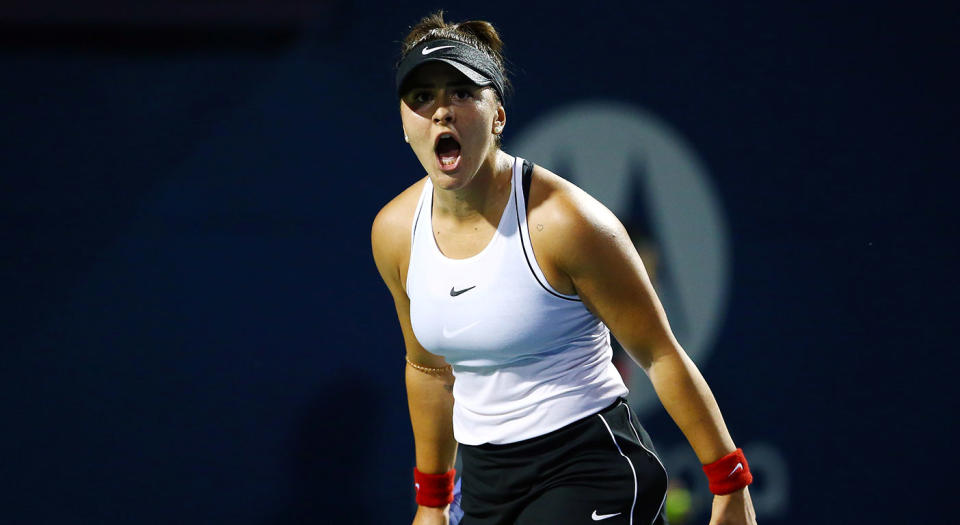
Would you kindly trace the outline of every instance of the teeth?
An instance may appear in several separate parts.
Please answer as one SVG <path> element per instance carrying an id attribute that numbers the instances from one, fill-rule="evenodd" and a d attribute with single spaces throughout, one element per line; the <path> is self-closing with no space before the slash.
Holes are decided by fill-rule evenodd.
<path id="1" fill-rule="evenodd" d="M 452 165 L 456 162 L 457 158 L 458 157 L 440 157 L 440 161 L 442 165 L 447 166 Z"/>

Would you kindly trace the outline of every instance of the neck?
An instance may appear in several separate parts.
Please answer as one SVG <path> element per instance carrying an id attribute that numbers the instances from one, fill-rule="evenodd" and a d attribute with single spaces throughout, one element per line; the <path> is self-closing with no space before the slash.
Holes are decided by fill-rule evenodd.
<path id="1" fill-rule="evenodd" d="M 434 211 L 443 217 L 459 221 L 468 221 L 486 218 L 499 217 L 505 200 L 509 195 L 513 157 L 498 149 L 485 161 L 469 183 L 464 187 L 453 190 L 442 190 L 435 186 L 434 195 Z"/>

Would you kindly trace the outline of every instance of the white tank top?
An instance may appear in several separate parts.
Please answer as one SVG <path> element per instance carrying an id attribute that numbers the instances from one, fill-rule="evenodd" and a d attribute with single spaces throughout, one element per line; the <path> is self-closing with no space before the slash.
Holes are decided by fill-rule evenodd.
<path id="1" fill-rule="evenodd" d="M 562 294 L 549 285 L 534 257 L 526 222 L 526 206 L 522 184 L 524 163 L 518 156 L 513 166 L 510 196 L 491 241 L 480 253 L 466 259 L 449 259 L 440 252 L 432 232 L 433 185 L 427 178 L 414 217 L 407 282 L 412 328 L 420 344 L 429 351 L 445 358 L 455 374 L 453 420 L 454 433 L 458 442 L 469 445 L 510 443 L 542 435 L 599 411 L 629 392 L 611 361 L 610 335 L 606 326 L 586 309 L 579 297 Z M 527 172 L 533 165 L 526 163 Z"/>

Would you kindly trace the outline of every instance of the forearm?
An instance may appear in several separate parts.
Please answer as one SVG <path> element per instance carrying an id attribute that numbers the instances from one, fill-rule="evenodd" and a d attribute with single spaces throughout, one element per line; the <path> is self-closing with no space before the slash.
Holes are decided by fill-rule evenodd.
<path id="1" fill-rule="evenodd" d="M 453 398 L 452 389 L 454 377 L 448 368 L 441 373 L 428 373 L 415 369 L 408 364 L 406 368 L 406 385 L 409 411 L 415 440 L 416 466 L 421 472 L 434 474 L 446 472 L 453 467 L 456 456 L 457 444 L 453 436 L 452 421 Z"/>
<path id="2" fill-rule="evenodd" d="M 682 349 L 674 351 L 664 352 L 651 363 L 647 371 L 654 388 L 664 407 L 686 437 L 702 464 L 708 464 L 735 450 L 735 445 L 727 429 L 716 401 L 706 382 L 695 365 Z"/>

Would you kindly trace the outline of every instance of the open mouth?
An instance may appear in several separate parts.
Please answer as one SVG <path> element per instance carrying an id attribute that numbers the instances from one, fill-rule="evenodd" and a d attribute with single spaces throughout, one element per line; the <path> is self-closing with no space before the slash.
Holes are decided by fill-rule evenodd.
<path id="1" fill-rule="evenodd" d="M 453 138 L 452 134 L 442 134 L 439 138 L 435 147 L 435 150 L 441 169 L 447 171 L 456 169 L 459 163 L 461 150 L 459 142 Z"/>

